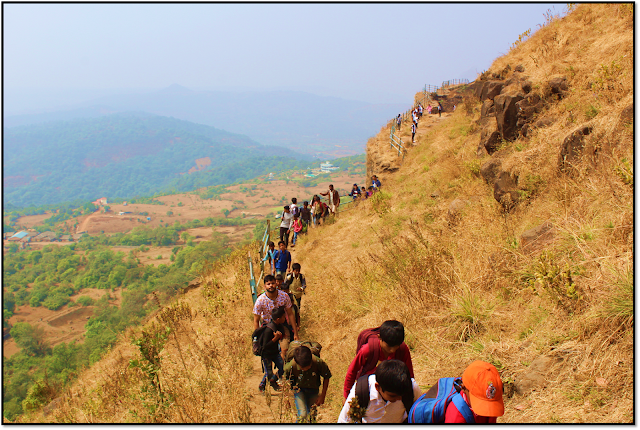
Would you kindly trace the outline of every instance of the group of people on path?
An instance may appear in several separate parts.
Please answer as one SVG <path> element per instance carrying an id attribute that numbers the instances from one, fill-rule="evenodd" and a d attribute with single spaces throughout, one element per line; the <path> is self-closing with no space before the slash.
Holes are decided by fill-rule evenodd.
<path id="1" fill-rule="evenodd" d="M 340 203 L 340 196 L 337 190 L 336 191 L 331 183 L 327 192 L 318 194 L 329 197 L 326 204 L 317 194 L 312 197 L 311 202 L 304 201 L 302 207 L 298 206 L 298 202 L 296 197 L 291 199 L 291 204 L 284 206 L 279 230 L 280 240 L 285 243 L 285 247 L 289 247 L 289 240 L 291 232 L 293 232 L 293 237 L 291 246 L 294 247 L 298 236 L 310 226 L 318 227 L 329 214 L 337 216 Z M 271 257 L 268 253 L 264 261 Z M 273 270 L 273 259 L 271 265 Z"/>
<path id="2" fill-rule="evenodd" d="M 352 190 L 349 194 L 353 199 L 355 201 L 365 199 L 367 199 L 373 195 L 373 194 L 381 189 L 381 183 L 377 176 L 373 175 L 371 179 L 372 183 L 368 188 L 363 187 L 359 188 L 357 184 L 353 184 Z"/>
<path id="3" fill-rule="evenodd" d="M 404 341 L 405 334 L 403 323 L 390 319 L 377 327 L 364 330 L 358 336 L 355 355 L 347 370 L 343 387 L 344 404 L 337 419 L 339 423 L 359 422 L 364 423 L 494 423 L 504 412 L 502 381 L 496 367 L 482 360 L 471 363 L 460 377 L 442 377 L 424 393 L 415 380 L 410 350 Z M 292 254 L 287 249 L 286 239 L 291 227 L 285 233 L 282 228 L 277 251 L 272 241 L 264 261 L 268 262 L 272 272 L 264 277 L 264 293 L 257 298 L 253 308 L 254 329 L 253 338 L 253 353 L 260 356 L 264 374 L 258 388 L 263 393 L 268 383 L 275 391 L 281 391 L 284 384 L 290 385 L 297 414 L 297 422 L 313 422 L 314 410 L 324 404 L 332 374 L 326 362 L 320 358 L 321 345 L 316 342 L 300 341 L 300 319 L 301 301 L 308 287 L 299 263 L 292 263 Z M 295 222 L 301 218 L 293 215 L 294 243 L 297 235 Z M 380 181 L 374 176 L 371 181 L 377 181 L 376 188 L 380 188 Z M 333 205 L 337 214 L 338 200 Z M 285 213 L 291 213 L 291 208 L 285 208 Z M 328 195 L 333 198 L 331 186 Z M 292 206 L 298 203 L 292 198 Z"/>
<path id="4" fill-rule="evenodd" d="M 412 143 L 415 143 L 415 134 L 417 133 L 418 123 L 423 114 L 423 106 L 419 103 L 411 110 L 411 116 L 412 120 L 411 125 Z M 439 118 L 443 110 L 443 108 L 440 101 L 437 101 L 437 106 L 433 107 L 430 103 L 427 107 L 427 111 L 430 115 L 434 108 L 438 110 Z M 398 132 L 401 126 L 402 120 L 402 115 L 398 114 L 396 121 Z"/>

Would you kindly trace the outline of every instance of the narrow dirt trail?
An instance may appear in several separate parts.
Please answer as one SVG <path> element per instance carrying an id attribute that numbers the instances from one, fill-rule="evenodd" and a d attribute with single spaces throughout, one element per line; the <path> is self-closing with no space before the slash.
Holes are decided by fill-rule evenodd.
<path id="1" fill-rule="evenodd" d="M 251 419 L 253 423 L 269 423 L 288 422 L 286 419 L 287 414 L 281 413 L 281 405 L 283 412 L 287 410 L 281 403 L 282 393 L 273 391 L 267 384 L 267 390 L 269 390 L 269 394 L 259 392 L 259 387 L 263 374 L 260 358 L 254 356 L 252 360 L 253 368 L 251 374 L 245 380 L 245 388 L 250 397 Z M 270 396 L 271 407 L 268 405 L 268 396 Z M 292 401 L 290 401 L 290 407 L 294 408 Z"/>
<path id="2" fill-rule="evenodd" d="M 87 226 L 92 217 L 99 215 L 100 211 L 96 211 L 87 216 L 82 222 L 76 229 L 75 233 L 77 233 L 80 231 L 85 231 L 87 230 Z"/>

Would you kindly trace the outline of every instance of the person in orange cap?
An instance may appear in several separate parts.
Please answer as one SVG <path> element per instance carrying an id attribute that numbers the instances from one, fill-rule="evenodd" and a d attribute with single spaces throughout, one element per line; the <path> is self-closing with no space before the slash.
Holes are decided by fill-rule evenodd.
<path id="1" fill-rule="evenodd" d="M 465 370 L 462 376 L 462 389 L 460 393 L 465 401 L 469 406 L 474 415 L 475 423 L 496 423 L 496 419 L 504 414 L 503 389 L 503 384 L 496 368 L 492 364 L 478 360 L 469 365 Z M 466 423 L 465 419 L 452 401 L 448 406 L 445 412 L 445 423 Z"/>

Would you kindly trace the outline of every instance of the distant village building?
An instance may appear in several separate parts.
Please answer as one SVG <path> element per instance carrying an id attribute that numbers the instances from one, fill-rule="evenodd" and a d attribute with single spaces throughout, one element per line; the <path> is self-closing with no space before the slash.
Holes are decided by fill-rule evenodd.
<path id="1" fill-rule="evenodd" d="M 335 170 L 339 169 L 339 167 L 335 166 L 334 166 L 328 161 L 320 164 L 320 170 L 325 173 L 328 173 Z"/>
<path id="2" fill-rule="evenodd" d="M 55 233 L 51 231 L 48 231 L 41 233 L 34 237 L 34 240 L 39 242 L 50 241 L 56 241 L 56 233 Z"/>
<path id="3" fill-rule="evenodd" d="M 102 206 L 107 205 L 107 198 L 105 197 L 101 197 L 103 198 L 98 199 L 92 203 L 97 206 Z"/>
<path id="4" fill-rule="evenodd" d="M 21 241 L 23 238 L 27 237 L 28 233 L 27 231 L 21 231 L 16 233 L 8 239 L 8 241 L 17 242 Z"/>
<path id="5" fill-rule="evenodd" d="M 72 240 L 72 239 L 71 235 L 63 235 L 60 237 L 60 241 L 63 242 L 71 242 Z"/>

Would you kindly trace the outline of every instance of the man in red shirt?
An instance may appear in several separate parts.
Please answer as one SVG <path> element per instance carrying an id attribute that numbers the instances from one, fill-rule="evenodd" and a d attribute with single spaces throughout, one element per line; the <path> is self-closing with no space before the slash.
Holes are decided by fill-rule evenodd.
<path id="1" fill-rule="evenodd" d="M 460 393 L 465 401 L 469 406 L 474 416 L 475 423 L 496 423 L 497 417 L 504 415 L 503 390 L 503 384 L 496 368 L 489 363 L 478 360 L 469 365 L 462 375 L 462 379 L 463 387 Z M 466 423 L 465 419 L 452 401 L 447 406 L 444 423 Z"/>
<path id="2" fill-rule="evenodd" d="M 397 359 L 403 361 L 407 366 L 412 379 L 414 375 L 409 347 L 404 342 L 404 328 L 401 322 L 393 320 L 389 320 L 384 322 L 380 327 L 378 336 L 365 344 L 360 348 L 350 365 L 346 374 L 343 392 L 344 398 L 347 398 L 352 387 L 355 382 L 360 376 L 373 374 L 380 362 L 391 359 Z"/>

